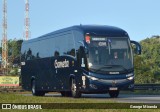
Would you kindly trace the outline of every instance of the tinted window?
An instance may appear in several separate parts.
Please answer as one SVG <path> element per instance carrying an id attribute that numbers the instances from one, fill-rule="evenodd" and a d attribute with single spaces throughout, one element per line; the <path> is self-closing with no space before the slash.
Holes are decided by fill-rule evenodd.
<path id="1" fill-rule="evenodd" d="M 54 57 L 65 55 L 70 55 L 75 56 L 75 45 L 73 37 L 71 33 L 67 33 L 63 34 L 53 35 L 46 37 L 47 38 L 39 41 L 30 42 L 23 45 L 22 50 L 23 54 L 22 55 L 22 59 L 28 60 L 33 59 L 42 58 L 56 56 Z"/>

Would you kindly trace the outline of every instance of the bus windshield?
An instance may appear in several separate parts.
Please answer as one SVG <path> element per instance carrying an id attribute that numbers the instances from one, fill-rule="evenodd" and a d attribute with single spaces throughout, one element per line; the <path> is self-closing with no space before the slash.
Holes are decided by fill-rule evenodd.
<path id="1" fill-rule="evenodd" d="M 107 72 L 111 72 L 109 71 L 116 72 L 124 72 L 128 71 L 132 69 L 133 71 L 133 57 L 131 49 L 131 46 L 128 38 L 126 37 L 106 37 L 90 36 L 90 40 L 88 43 L 89 54 L 88 59 L 88 65 L 90 70 L 100 71 Z"/>

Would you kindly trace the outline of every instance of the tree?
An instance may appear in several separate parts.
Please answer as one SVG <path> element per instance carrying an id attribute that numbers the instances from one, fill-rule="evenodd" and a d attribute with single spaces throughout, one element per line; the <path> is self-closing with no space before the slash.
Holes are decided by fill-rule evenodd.
<path id="1" fill-rule="evenodd" d="M 21 52 L 20 54 L 21 47 L 21 43 L 22 45 L 23 40 L 19 40 L 13 39 L 15 40 L 9 40 L 8 43 L 8 52 L 9 62 L 11 62 L 13 64 L 19 64 L 20 66 L 20 56 Z"/>
<path id="2" fill-rule="evenodd" d="M 142 55 L 140 56 L 136 56 L 135 54 L 135 60 L 134 58 L 135 66 L 135 82 L 138 83 L 160 83 L 160 36 L 154 36 L 150 38 L 147 38 L 141 41 L 140 43 L 142 46 Z"/>

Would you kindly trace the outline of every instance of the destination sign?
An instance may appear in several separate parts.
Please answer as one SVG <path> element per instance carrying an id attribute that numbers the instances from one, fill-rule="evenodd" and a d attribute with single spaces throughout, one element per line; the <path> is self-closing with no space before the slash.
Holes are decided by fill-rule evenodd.
<path id="1" fill-rule="evenodd" d="M 106 38 L 101 38 L 103 37 L 96 38 L 98 37 L 94 37 L 93 36 L 92 41 L 106 41 L 108 39 Z"/>
<path id="2" fill-rule="evenodd" d="M 98 46 L 107 46 L 107 43 L 105 42 L 100 42 L 99 41 Z"/>

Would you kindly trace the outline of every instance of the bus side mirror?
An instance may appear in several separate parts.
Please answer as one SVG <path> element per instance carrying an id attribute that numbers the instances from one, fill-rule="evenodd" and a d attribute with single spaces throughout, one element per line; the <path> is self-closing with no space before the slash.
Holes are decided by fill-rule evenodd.
<path id="1" fill-rule="evenodd" d="M 134 44 L 136 48 L 135 49 L 135 53 L 139 55 L 141 54 L 141 46 L 138 42 L 134 41 L 131 40 L 131 42 L 130 40 L 131 44 Z"/>
<path id="2" fill-rule="evenodd" d="M 78 41 L 78 43 L 82 45 L 84 47 L 85 46 L 83 41 Z"/>

